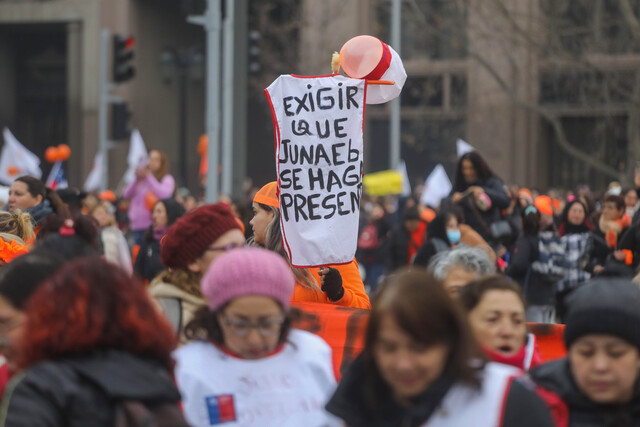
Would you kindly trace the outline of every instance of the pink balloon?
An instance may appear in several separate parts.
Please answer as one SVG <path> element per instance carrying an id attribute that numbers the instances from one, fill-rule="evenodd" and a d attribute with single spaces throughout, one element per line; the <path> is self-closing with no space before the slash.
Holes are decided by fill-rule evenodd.
<path id="1" fill-rule="evenodd" d="M 376 37 L 365 35 L 361 35 L 348 40 L 342 47 L 340 51 L 341 65 L 345 73 L 352 78 L 363 78 L 373 71 L 380 61 L 383 54 L 383 46 L 381 41 Z"/>

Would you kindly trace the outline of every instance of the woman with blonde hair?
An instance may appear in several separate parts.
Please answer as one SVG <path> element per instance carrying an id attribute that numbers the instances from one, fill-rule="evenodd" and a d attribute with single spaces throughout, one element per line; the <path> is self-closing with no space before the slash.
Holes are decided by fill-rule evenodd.
<path id="1" fill-rule="evenodd" d="M 366 294 L 355 258 L 351 263 L 343 265 L 337 265 L 321 268 L 301 268 L 291 267 L 296 279 L 296 285 L 293 297 L 293 301 L 319 302 L 365 309 L 371 309 L 369 298 Z M 279 202 L 277 195 L 277 182 L 273 181 L 267 184 L 258 191 L 254 197 L 252 206 L 254 215 L 250 223 L 253 230 L 253 236 L 248 243 L 255 246 L 260 246 L 280 254 L 291 265 L 290 261 L 284 251 L 281 236 Z"/>
<path id="2" fill-rule="evenodd" d="M 0 233 L 7 233 L 19 237 L 23 242 L 32 243 L 35 238 L 34 230 L 30 214 L 19 209 L 16 209 L 12 212 L 0 211 Z"/>

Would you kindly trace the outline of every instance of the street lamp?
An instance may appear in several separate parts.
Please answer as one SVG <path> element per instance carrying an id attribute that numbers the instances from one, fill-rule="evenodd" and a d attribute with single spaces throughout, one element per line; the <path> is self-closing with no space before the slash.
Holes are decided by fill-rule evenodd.
<path id="1" fill-rule="evenodd" d="M 186 149 L 187 145 L 187 128 L 186 124 L 187 118 L 187 79 L 194 83 L 200 83 L 204 80 L 205 66 L 205 58 L 201 48 L 194 47 L 183 49 L 179 49 L 165 45 L 159 56 L 159 68 L 162 79 L 165 84 L 170 85 L 177 75 L 179 87 L 179 182 L 182 187 L 186 185 L 187 166 L 186 163 L 187 153 Z"/>

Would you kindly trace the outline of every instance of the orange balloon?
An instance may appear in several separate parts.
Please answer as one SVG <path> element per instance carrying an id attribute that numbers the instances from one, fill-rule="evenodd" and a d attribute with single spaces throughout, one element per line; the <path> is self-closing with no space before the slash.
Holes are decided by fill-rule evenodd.
<path id="1" fill-rule="evenodd" d="M 145 205 L 150 212 L 153 208 L 158 201 L 159 199 L 152 191 L 148 191 L 146 195 L 145 196 Z"/>
<path id="2" fill-rule="evenodd" d="M 206 134 L 202 134 L 200 138 L 199 139 L 198 147 L 197 148 L 197 152 L 200 156 L 204 156 L 205 155 L 207 151 L 208 141 L 208 137 Z"/>
<path id="3" fill-rule="evenodd" d="M 8 175 L 13 176 L 17 175 L 18 174 L 20 170 L 14 165 L 12 165 L 8 167 L 7 171 Z"/>
<path id="4" fill-rule="evenodd" d="M 360 79 L 365 77 L 375 69 L 383 55 L 383 46 L 381 41 L 376 37 L 365 35 L 361 35 L 348 40 L 342 47 L 340 51 L 341 65 L 344 71 L 349 77 Z"/>
<path id="5" fill-rule="evenodd" d="M 66 144 L 61 144 L 57 147 L 58 149 L 58 160 L 61 161 L 65 161 L 70 157 L 71 153 L 70 147 Z"/>
<path id="6" fill-rule="evenodd" d="M 58 161 L 60 155 L 57 147 L 48 147 L 45 152 L 45 158 L 49 163 L 53 163 L 57 161 Z"/>

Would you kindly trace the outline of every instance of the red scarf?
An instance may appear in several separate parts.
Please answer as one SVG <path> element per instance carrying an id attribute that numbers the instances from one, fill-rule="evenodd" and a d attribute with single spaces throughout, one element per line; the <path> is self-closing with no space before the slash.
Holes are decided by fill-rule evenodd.
<path id="1" fill-rule="evenodd" d="M 522 345 L 521 349 L 515 354 L 511 356 L 506 356 L 482 346 L 481 347 L 485 354 L 489 357 L 491 361 L 516 367 L 521 369 L 527 371 L 541 364 L 542 364 L 542 359 L 534 338 L 532 338 L 532 334 L 528 334 L 527 343 Z M 534 349 L 527 367 L 526 365 L 527 359 L 527 348 L 532 345 Z"/>

